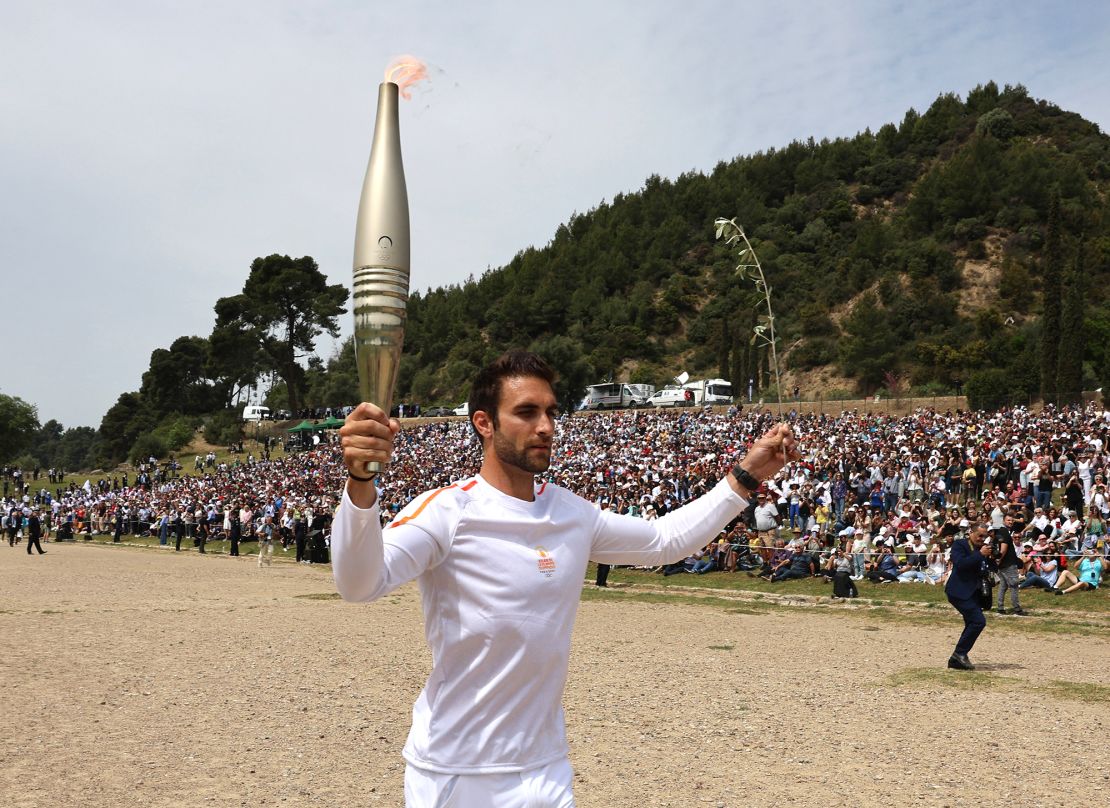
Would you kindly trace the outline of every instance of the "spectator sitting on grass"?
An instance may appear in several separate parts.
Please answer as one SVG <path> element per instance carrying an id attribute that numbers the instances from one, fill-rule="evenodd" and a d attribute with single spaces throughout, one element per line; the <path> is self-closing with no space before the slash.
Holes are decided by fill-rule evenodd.
<path id="1" fill-rule="evenodd" d="M 905 535 L 905 541 L 903 547 L 906 554 L 907 562 L 912 568 L 920 569 L 924 567 L 926 563 L 926 555 L 928 551 L 928 545 L 925 540 L 919 535 L 907 532 Z"/>
<path id="2" fill-rule="evenodd" d="M 792 554 L 786 549 L 784 540 L 780 539 L 775 539 L 775 548 L 770 557 L 763 565 L 758 576 L 769 581 L 776 572 L 788 566 L 790 562 Z"/>
<path id="3" fill-rule="evenodd" d="M 934 582 L 927 574 L 912 563 L 908 562 L 898 568 L 897 582 L 901 583 L 924 582 L 932 585 Z"/>
<path id="4" fill-rule="evenodd" d="M 804 548 L 800 547 L 794 551 L 787 564 L 774 572 L 771 577 L 772 582 L 794 579 L 802 579 L 812 577 L 815 573 L 814 564 L 811 556 Z"/>
<path id="5" fill-rule="evenodd" d="M 1106 565 L 1104 561 L 1096 555 L 1095 550 L 1086 550 L 1078 566 L 1078 579 L 1070 570 L 1064 570 L 1059 577 L 1055 594 L 1060 595 L 1068 594 L 1072 592 L 1098 588 Z M 1067 589 L 1063 589 L 1062 587 L 1070 583 Z"/>
<path id="6" fill-rule="evenodd" d="M 1035 552 L 1028 556 L 1025 578 L 1019 585 L 1019 589 L 1026 589 L 1034 586 L 1050 591 L 1054 591 L 1060 572 L 1056 552 L 1055 542 L 1049 542 L 1045 555 Z"/>
<path id="7" fill-rule="evenodd" d="M 696 560 L 690 570 L 691 573 L 698 575 L 717 570 L 717 564 L 715 558 L 717 543 L 713 542 L 701 550 L 697 555 Z"/>
<path id="8" fill-rule="evenodd" d="M 926 565 L 925 572 L 931 583 L 937 585 L 945 583 L 947 579 L 949 570 L 944 551 L 939 544 L 933 544 L 930 548 L 929 552 L 926 558 Z"/>
<path id="9" fill-rule="evenodd" d="M 900 572 L 897 560 L 893 554 L 891 546 L 886 539 L 879 547 L 879 556 L 870 564 L 866 577 L 874 583 L 893 582 L 898 580 Z"/>
<path id="10" fill-rule="evenodd" d="M 662 567 L 662 572 L 664 576 L 683 573 L 692 572 L 695 564 L 699 561 L 700 555 L 696 554 L 689 556 L 681 561 Z"/>
<path id="11" fill-rule="evenodd" d="M 1085 532 L 1085 527 L 1082 520 L 1076 511 L 1070 510 L 1065 510 L 1063 514 L 1063 519 L 1060 526 L 1061 533 L 1066 536 L 1081 535 Z"/>

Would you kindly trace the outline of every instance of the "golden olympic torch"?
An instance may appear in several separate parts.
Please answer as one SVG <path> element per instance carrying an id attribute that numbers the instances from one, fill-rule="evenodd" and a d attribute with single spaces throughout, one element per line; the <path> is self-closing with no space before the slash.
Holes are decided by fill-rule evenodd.
<path id="1" fill-rule="evenodd" d="M 377 114 L 370 156 L 361 195 L 356 228 L 353 269 L 354 346 L 362 401 L 374 402 L 388 414 L 390 410 L 402 348 L 409 290 L 410 240 L 407 192 L 401 156 L 398 106 L 399 96 L 408 97 L 406 88 L 426 75 L 423 63 L 403 56 L 386 73 L 386 81 L 379 86 Z M 365 465 L 369 477 L 383 471 L 381 463 L 371 462 Z"/>

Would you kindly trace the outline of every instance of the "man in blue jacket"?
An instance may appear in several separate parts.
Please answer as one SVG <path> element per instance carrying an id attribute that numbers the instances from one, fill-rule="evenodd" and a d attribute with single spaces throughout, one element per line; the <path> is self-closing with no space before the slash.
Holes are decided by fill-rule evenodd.
<path id="1" fill-rule="evenodd" d="M 966 539 L 958 538 L 953 543 L 950 556 L 952 569 L 945 587 L 948 599 L 964 618 L 965 627 L 948 662 L 948 668 L 973 671 L 974 667 L 968 657 L 969 652 L 987 624 L 978 597 L 978 592 L 984 569 L 994 568 L 989 546 L 985 544 L 988 532 L 986 525 L 979 524 L 972 529 Z"/>

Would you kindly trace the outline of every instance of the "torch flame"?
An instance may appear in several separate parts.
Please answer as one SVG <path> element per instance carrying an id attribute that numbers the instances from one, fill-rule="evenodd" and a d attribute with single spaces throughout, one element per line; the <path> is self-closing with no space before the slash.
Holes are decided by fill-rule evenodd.
<path id="1" fill-rule="evenodd" d="M 427 69 L 424 63 L 415 57 L 408 55 L 403 55 L 394 59 L 387 68 L 385 72 L 385 81 L 397 83 L 400 95 L 407 100 L 412 98 L 407 89 L 418 82 L 427 78 Z"/>

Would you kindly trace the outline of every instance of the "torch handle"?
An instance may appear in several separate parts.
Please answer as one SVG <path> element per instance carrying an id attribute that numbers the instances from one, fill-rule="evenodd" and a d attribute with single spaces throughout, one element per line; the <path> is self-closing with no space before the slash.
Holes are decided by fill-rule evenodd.
<path id="1" fill-rule="evenodd" d="M 353 296 L 355 325 L 354 343 L 362 400 L 375 403 L 389 416 L 402 349 L 408 292 L 408 273 L 396 267 L 380 266 L 368 266 L 357 269 L 354 275 L 354 292 Z M 366 464 L 367 475 L 373 475 L 384 471 L 385 464 L 374 461 Z"/>

